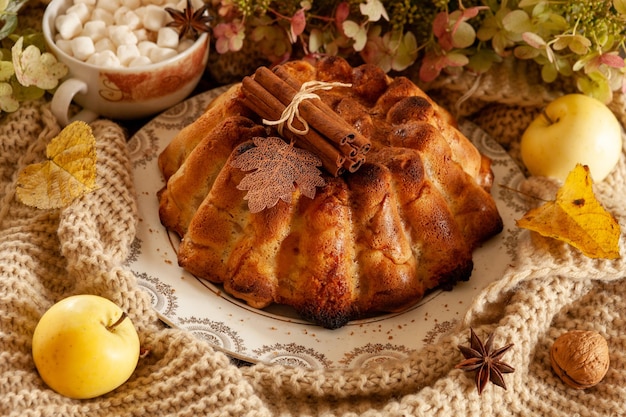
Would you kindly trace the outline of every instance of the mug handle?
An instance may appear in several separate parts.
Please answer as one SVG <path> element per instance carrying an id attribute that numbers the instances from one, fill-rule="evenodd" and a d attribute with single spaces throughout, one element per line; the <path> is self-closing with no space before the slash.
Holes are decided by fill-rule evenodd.
<path id="1" fill-rule="evenodd" d="M 83 109 L 71 118 L 68 117 L 68 114 L 71 102 L 76 94 L 81 93 L 87 93 L 88 87 L 86 83 L 76 78 L 71 78 L 66 80 L 58 87 L 53 96 L 51 103 L 51 110 L 53 114 L 57 119 L 61 126 L 65 126 L 73 121 L 80 120 L 89 123 L 97 119 L 98 118 L 98 114 L 88 109 Z"/>

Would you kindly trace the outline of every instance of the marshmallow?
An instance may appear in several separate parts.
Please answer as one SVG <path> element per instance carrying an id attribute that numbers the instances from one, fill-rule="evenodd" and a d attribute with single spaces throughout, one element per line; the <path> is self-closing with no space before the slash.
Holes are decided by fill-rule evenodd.
<path id="1" fill-rule="evenodd" d="M 86 36 L 78 36 L 71 40 L 71 47 L 73 56 L 80 60 L 84 61 L 95 52 L 95 47 L 92 39 Z"/>
<path id="2" fill-rule="evenodd" d="M 107 35 L 107 26 L 105 22 L 101 20 L 92 20 L 85 23 L 83 27 L 82 35 L 89 37 L 95 42 L 103 38 Z"/>
<path id="3" fill-rule="evenodd" d="M 151 49 L 157 48 L 157 47 L 156 43 L 149 41 L 141 41 L 137 45 L 141 55 L 144 56 L 149 57 Z"/>
<path id="4" fill-rule="evenodd" d="M 113 16 L 114 18 L 114 24 L 119 25 L 128 26 L 132 30 L 139 28 L 141 25 L 141 21 L 135 12 L 131 11 L 128 7 L 122 6 L 114 12 Z"/>
<path id="5" fill-rule="evenodd" d="M 174 49 L 178 47 L 179 41 L 179 35 L 177 31 L 172 28 L 168 27 L 163 27 L 158 30 L 157 41 L 157 45 L 162 48 L 169 48 Z"/>
<path id="6" fill-rule="evenodd" d="M 198 10 L 204 6 L 205 4 L 204 0 L 192 0 L 191 3 L 194 10 Z"/>
<path id="7" fill-rule="evenodd" d="M 149 5 L 144 8 L 142 23 L 145 28 L 152 31 L 156 32 L 160 29 L 165 26 L 165 24 L 168 14 L 164 9 L 158 6 L 154 5 Z"/>
<path id="8" fill-rule="evenodd" d="M 134 10 L 140 7 L 142 2 L 140 1 L 142 0 L 124 0 L 123 4 L 131 10 Z"/>
<path id="9" fill-rule="evenodd" d="M 116 53 L 118 58 L 122 65 L 128 65 L 130 61 L 140 56 L 140 53 L 137 45 L 131 44 L 133 45 L 122 45 L 118 46 Z"/>
<path id="10" fill-rule="evenodd" d="M 65 15 L 60 15 L 56 18 L 55 23 L 55 27 L 61 38 L 66 39 L 71 39 L 79 35 L 82 31 L 82 24 L 78 15 L 74 14 L 67 14 Z"/>
<path id="11" fill-rule="evenodd" d="M 61 39 L 59 39 L 55 41 L 55 45 L 62 51 L 71 56 L 73 55 L 71 43 L 71 40 Z"/>
<path id="12" fill-rule="evenodd" d="M 182 11 L 186 8 L 187 4 L 186 5 L 186 0 L 178 0 L 178 1 L 174 3 L 172 7 L 178 10 Z M 193 7 L 193 4 L 192 5 Z"/>
<path id="13" fill-rule="evenodd" d="M 187 0 L 178 0 L 173 6 L 169 6 L 181 11 L 182 11 L 187 8 Z M 191 5 L 194 10 L 197 10 L 204 6 L 204 1 L 202 0 L 191 0 Z"/>
<path id="14" fill-rule="evenodd" d="M 107 50 L 113 52 L 117 51 L 116 50 L 116 45 L 107 37 L 101 39 L 94 44 L 96 52 L 102 52 Z"/>
<path id="15" fill-rule="evenodd" d="M 150 36 L 149 32 L 147 30 L 142 28 L 143 29 L 137 29 L 133 31 L 137 39 L 137 43 L 144 41 L 149 40 Z"/>
<path id="16" fill-rule="evenodd" d="M 113 43 L 117 45 L 130 44 L 137 44 L 137 39 L 135 34 L 131 30 L 128 26 L 122 25 L 112 25 L 114 26 L 109 26 L 108 30 L 109 36 Z"/>
<path id="17" fill-rule="evenodd" d="M 157 47 L 152 49 L 149 53 L 149 57 L 153 63 L 157 63 L 171 58 L 177 55 L 179 53 L 174 49 Z"/>
<path id="18" fill-rule="evenodd" d="M 128 63 L 128 67 L 136 67 L 150 65 L 152 62 L 148 57 L 144 56 L 139 56 L 135 58 L 134 58 Z"/>
<path id="19" fill-rule="evenodd" d="M 97 8 L 103 9 L 113 13 L 120 7 L 120 4 L 118 0 L 98 0 L 97 3 Z"/>
<path id="20" fill-rule="evenodd" d="M 180 40 L 178 47 L 176 48 L 179 53 L 183 52 L 194 44 L 194 41 L 188 38 L 187 38 Z"/>
<path id="21" fill-rule="evenodd" d="M 113 13 L 107 10 L 101 8 L 97 8 L 93 10 L 91 18 L 93 20 L 100 20 L 104 21 L 107 25 L 107 26 L 115 24 L 114 23 L 114 18 Z"/>
<path id="22" fill-rule="evenodd" d="M 88 6 L 92 6 L 92 7 L 96 5 L 96 0 L 74 0 L 74 4 L 84 4 Z"/>
<path id="23" fill-rule="evenodd" d="M 114 24 L 121 25 L 120 20 L 123 18 L 124 14 L 128 13 L 130 9 L 124 5 L 121 5 L 120 7 L 113 11 L 114 23 Z"/>
<path id="24" fill-rule="evenodd" d="M 93 65 L 100 67 L 112 68 L 116 68 L 121 67 L 119 59 L 113 51 L 104 51 L 102 52 L 97 52 L 90 56 L 86 62 Z"/>
<path id="25" fill-rule="evenodd" d="M 88 21 L 91 15 L 91 10 L 86 4 L 82 3 L 76 3 L 68 8 L 66 11 L 66 15 L 74 14 L 77 15 L 81 22 L 83 24 Z"/>

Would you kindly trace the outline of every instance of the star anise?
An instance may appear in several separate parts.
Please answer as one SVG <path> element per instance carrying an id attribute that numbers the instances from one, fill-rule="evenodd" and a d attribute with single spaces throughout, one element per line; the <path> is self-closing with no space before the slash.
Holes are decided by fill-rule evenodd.
<path id="1" fill-rule="evenodd" d="M 191 4 L 191 0 L 187 0 L 186 7 L 182 12 L 176 9 L 170 7 L 164 8 L 174 20 L 170 22 L 165 26 L 177 28 L 179 32 L 179 39 L 181 39 L 189 33 L 194 40 L 198 37 L 200 33 L 209 32 L 211 28 L 210 25 L 212 18 L 209 14 L 205 14 L 209 8 L 209 4 L 205 4 L 195 12 Z"/>
<path id="2" fill-rule="evenodd" d="M 494 335 L 493 332 L 489 337 L 484 345 L 475 333 L 470 327 L 471 334 L 470 339 L 470 347 L 458 345 L 458 347 L 465 359 L 454 367 L 466 371 L 476 371 L 475 380 L 479 395 L 480 395 L 488 382 L 490 381 L 506 390 L 506 386 L 502 374 L 514 372 L 514 368 L 501 361 L 501 359 L 505 352 L 510 349 L 513 345 L 512 343 L 498 349 L 492 350 L 493 339 Z"/>

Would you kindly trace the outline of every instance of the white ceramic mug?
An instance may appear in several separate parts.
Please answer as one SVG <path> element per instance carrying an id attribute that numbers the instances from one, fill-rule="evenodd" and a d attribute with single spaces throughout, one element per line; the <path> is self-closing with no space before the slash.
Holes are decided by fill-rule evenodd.
<path id="1" fill-rule="evenodd" d="M 195 88 L 203 74 L 207 62 L 209 50 L 209 38 L 207 33 L 203 33 L 193 45 L 176 56 L 161 62 L 132 68 L 110 68 L 98 67 L 79 60 L 63 52 L 55 43 L 56 30 L 54 23 L 57 16 L 62 13 L 73 4 L 73 0 L 52 0 L 45 10 L 42 25 L 43 34 L 49 49 L 57 58 L 69 68 L 69 72 L 55 92 L 51 104 L 51 110 L 62 126 L 74 120 L 93 121 L 99 116 L 115 119 L 137 119 L 158 113 L 185 99 Z M 81 106 L 82 110 L 71 118 L 68 114 L 72 100 Z"/>

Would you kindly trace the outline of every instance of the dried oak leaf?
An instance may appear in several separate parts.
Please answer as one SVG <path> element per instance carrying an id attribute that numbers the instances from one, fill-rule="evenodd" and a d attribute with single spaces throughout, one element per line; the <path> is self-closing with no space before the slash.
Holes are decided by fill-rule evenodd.
<path id="1" fill-rule="evenodd" d="M 252 171 L 246 175 L 238 185 L 238 189 L 248 191 L 245 197 L 251 212 L 255 213 L 274 206 L 280 199 L 290 204 L 296 183 L 303 195 L 311 198 L 315 197 L 316 187 L 324 186 L 325 182 L 321 175 L 321 171 L 315 168 L 322 165 L 321 160 L 312 153 L 289 144 L 277 137 L 254 137 L 253 141 L 255 146 L 232 160 L 231 165 L 244 171 Z"/>
<path id="2" fill-rule="evenodd" d="M 544 236 L 564 241 L 580 250 L 585 255 L 592 258 L 598 258 L 615 259 L 620 257 L 619 248 L 620 226 L 616 220 L 597 200 L 593 191 L 593 184 L 588 167 L 578 164 L 569 174 L 562 187 L 558 190 L 555 200 L 547 203 L 537 208 L 529 210 L 522 218 L 516 221 L 518 226 L 537 232 Z"/>
<path id="3" fill-rule="evenodd" d="M 83 122 L 73 122 L 67 126 L 47 145 L 46 152 L 47 160 L 43 162 L 26 166 L 20 173 L 17 180 L 16 196 L 23 204 L 41 209 L 51 209 L 65 207 L 76 198 L 96 189 L 96 141 L 90 126 Z"/>

